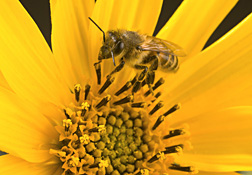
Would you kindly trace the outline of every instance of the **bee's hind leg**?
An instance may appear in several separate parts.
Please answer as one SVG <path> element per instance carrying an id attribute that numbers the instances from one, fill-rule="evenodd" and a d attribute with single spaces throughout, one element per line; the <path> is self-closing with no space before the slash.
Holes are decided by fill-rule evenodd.
<path id="1" fill-rule="evenodd" d="M 145 79 L 145 83 L 148 85 L 149 89 L 152 94 L 153 96 L 154 94 L 152 86 L 154 82 L 155 78 L 155 71 L 157 70 L 158 66 L 158 59 L 155 55 L 156 59 L 153 60 L 149 68 Z"/>

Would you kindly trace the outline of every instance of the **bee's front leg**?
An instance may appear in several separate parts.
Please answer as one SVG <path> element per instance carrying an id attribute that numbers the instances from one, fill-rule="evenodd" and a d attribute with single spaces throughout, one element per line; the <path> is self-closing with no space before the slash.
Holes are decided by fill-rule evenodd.
<path id="1" fill-rule="evenodd" d="M 96 69 L 97 80 L 97 84 L 100 85 L 101 83 L 101 63 L 100 65 L 101 61 L 100 59 L 98 62 L 94 63 L 95 71 Z"/>
<path id="2" fill-rule="evenodd" d="M 142 85 L 144 81 L 144 79 L 148 70 L 148 67 L 144 65 L 136 64 L 135 63 L 134 68 L 140 70 L 144 70 L 137 76 L 137 80 L 134 84 L 132 90 L 132 94 L 136 93 L 143 85 Z"/>

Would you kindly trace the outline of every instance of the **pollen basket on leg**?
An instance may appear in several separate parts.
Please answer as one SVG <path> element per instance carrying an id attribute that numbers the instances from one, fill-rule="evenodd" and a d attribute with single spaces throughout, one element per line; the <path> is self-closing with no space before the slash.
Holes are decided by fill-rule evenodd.
<path id="1" fill-rule="evenodd" d="M 150 95 L 148 87 L 143 85 L 139 86 L 136 91 L 134 88 L 138 82 L 142 82 L 143 77 L 140 73 L 140 77 L 137 75 L 125 84 L 115 85 L 114 81 L 116 77 L 109 75 L 102 85 L 92 84 L 92 83 L 84 85 L 76 84 L 73 88 L 73 97 L 74 101 L 62 110 L 65 118 L 56 129 L 59 134 L 59 139 L 57 147 L 50 149 L 50 153 L 58 157 L 61 162 L 63 170 L 63 175 L 69 174 L 76 175 L 102 175 L 139 174 L 168 173 L 169 169 L 192 173 L 192 167 L 188 166 L 180 166 L 173 161 L 173 155 L 181 152 L 185 147 L 183 143 L 171 145 L 167 144 L 171 138 L 183 137 L 185 132 L 182 128 L 168 129 L 165 134 L 160 134 L 157 128 L 166 124 L 166 118 L 180 108 L 178 104 L 169 109 L 164 109 L 164 102 L 156 100 L 162 93 L 156 91 L 154 95 Z M 154 90 L 164 83 L 162 78 L 156 82 L 152 90 Z"/>

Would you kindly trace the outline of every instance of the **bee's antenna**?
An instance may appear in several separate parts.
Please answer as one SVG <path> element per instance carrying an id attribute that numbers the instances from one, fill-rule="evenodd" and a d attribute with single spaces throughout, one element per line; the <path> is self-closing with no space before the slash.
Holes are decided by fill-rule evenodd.
<path id="1" fill-rule="evenodd" d="M 97 24 L 89 17 L 88 16 L 89 20 L 90 20 L 97 26 L 100 31 L 102 31 L 103 35 L 103 40 L 105 43 L 105 32 L 97 25 L 99 24 Z M 114 59 L 113 58 L 113 60 L 114 60 Z"/>
<path id="2" fill-rule="evenodd" d="M 113 61 L 114 66 L 116 66 L 114 56 L 113 52 L 111 50 L 111 54 Z"/>

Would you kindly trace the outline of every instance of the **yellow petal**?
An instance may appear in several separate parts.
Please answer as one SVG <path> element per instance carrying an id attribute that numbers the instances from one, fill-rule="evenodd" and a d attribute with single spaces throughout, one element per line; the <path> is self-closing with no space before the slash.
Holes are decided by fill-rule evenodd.
<path id="1" fill-rule="evenodd" d="M 83 76 L 88 77 L 90 76 L 90 72 L 88 52 L 87 41 L 90 34 L 88 33 L 89 23 L 88 17 L 90 16 L 93 10 L 94 4 L 94 0 L 79 0 L 75 1 L 63 0 L 62 1 L 50 0 L 51 6 L 52 30 L 52 47 L 55 58 L 63 77 L 65 78 L 70 88 L 76 83 L 80 83 L 81 80 L 83 80 Z M 94 69 L 93 66 L 90 68 Z"/>
<path id="2" fill-rule="evenodd" d="M 175 74 L 167 75 L 167 84 L 166 89 L 167 95 L 163 97 L 166 99 L 166 103 L 171 104 L 178 103 L 178 102 L 182 103 L 182 108 L 178 112 L 178 117 L 175 117 L 173 122 L 183 121 L 186 118 L 200 114 L 203 112 L 230 106 L 239 105 L 252 105 L 252 90 L 251 92 L 252 85 L 251 81 L 252 69 L 252 63 L 250 58 L 252 57 L 252 44 L 251 46 L 252 34 L 251 30 L 252 24 L 252 15 L 250 15 L 236 27 L 216 43 L 202 53 L 190 59 L 182 65 L 180 70 Z"/>
<path id="3" fill-rule="evenodd" d="M 252 149 L 251 151 L 252 143 L 252 106 L 242 106 L 236 107 L 228 108 L 218 111 L 195 117 L 185 121 L 184 122 L 188 124 L 190 128 L 191 137 L 190 138 L 193 148 L 193 150 L 185 151 L 183 155 L 179 157 L 177 161 L 184 163 L 188 163 L 194 166 L 200 170 L 207 171 L 219 171 L 223 172 L 232 171 L 248 171 L 252 170 Z"/>
<path id="4" fill-rule="evenodd" d="M 171 18 L 156 36 L 162 38 L 177 44 L 184 48 L 188 55 L 193 55 L 198 53 L 203 47 L 213 32 L 218 26 L 225 17 L 238 1 L 237 0 L 221 1 L 217 0 L 205 1 L 192 0 L 188 0 L 182 2 L 182 3 L 174 14 Z"/>
<path id="5" fill-rule="evenodd" d="M 33 162 L 42 162 L 49 159 L 53 155 L 49 155 L 48 146 L 57 137 L 57 133 L 54 128 L 44 116 L 38 112 L 34 106 L 27 101 L 21 99 L 15 94 L 3 88 L 0 88 L 0 95 L 1 99 L 0 104 L 1 116 L 0 129 L 0 150 L 22 158 L 28 161 Z"/>
<path id="6" fill-rule="evenodd" d="M 239 175 L 239 173 L 233 172 L 209 172 L 199 171 L 201 172 L 197 173 L 197 175 Z M 187 175 L 189 174 L 185 172 L 175 171 L 169 171 L 169 175 Z"/>
<path id="7" fill-rule="evenodd" d="M 112 29 L 116 30 L 117 29 L 123 29 L 135 31 L 139 31 L 140 33 L 145 34 L 151 35 L 154 31 L 161 9 L 162 4 L 162 0 L 151 1 L 151 0 L 144 1 L 123 0 L 119 1 L 115 0 L 105 1 L 99 0 L 101 1 L 97 1 L 93 13 L 92 18 L 105 32 Z M 102 43 L 102 34 L 96 26 L 92 24 L 90 27 L 90 43 L 91 49 L 90 47 L 91 52 L 89 57 L 92 61 L 92 63 L 97 62 L 99 49 Z M 104 76 L 112 70 L 113 66 L 112 59 L 104 61 L 103 72 Z"/>
<path id="8" fill-rule="evenodd" d="M 64 96 L 59 95 L 69 90 L 66 86 L 64 89 L 61 80 L 57 71 L 57 68 L 53 61 L 51 52 L 42 35 L 34 22 L 29 15 L 18 1 L 0 1 L 0 24 L 0 54 L 1 56 L 0 67 L 3 74 L 12 89 L 17 93 L 32 101 L 48 101 L 59 102 Z"/>
<path id="9" fill-rule="evenodd" d="M 8 89 L 11 89 L 8 83 L 2 73 L 1 71 L 0 74 L 0 86 Z"/>
<path id="10" fill-rule="evenodd" d="M 57 167 L 57 165 L 47 165 L 30 163 L 26 161 L 19 158 L 15 157 L 11 155 L 3 155 L 5 156 L 0 156 L 0 174 L 7 175 L 14 175 L 12 174 L 21 175 L 25 175 L 29 174 L 36 175 L 61 175 L 59 174 L 53 173 L 56 171 Z"/>

